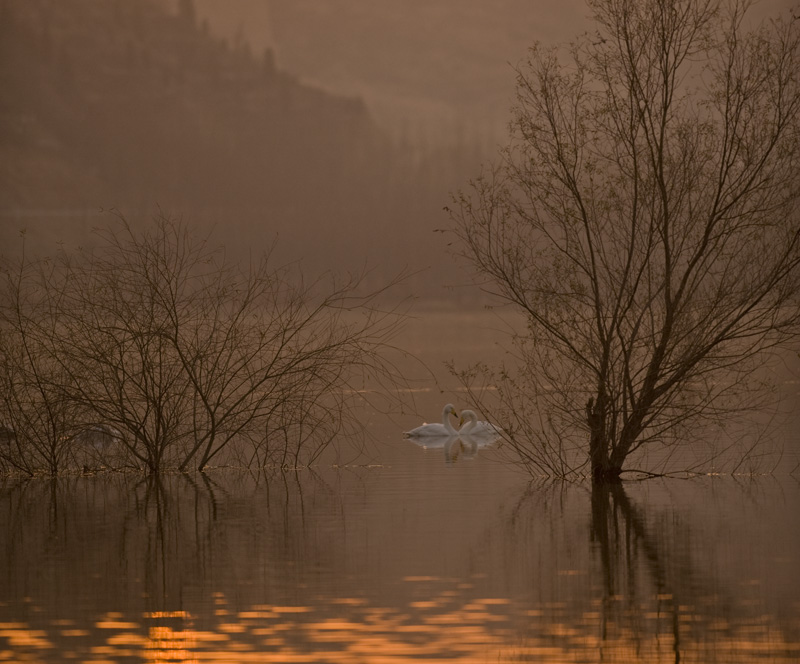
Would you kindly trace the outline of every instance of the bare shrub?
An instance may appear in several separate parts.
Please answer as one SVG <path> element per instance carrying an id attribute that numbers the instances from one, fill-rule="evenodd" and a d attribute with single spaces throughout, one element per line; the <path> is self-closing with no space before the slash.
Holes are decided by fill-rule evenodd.
<path id="1" fill-rule="evenodd" d="M 48 293 L 39 286 L 52 274 L 52 264 L 48 261 L 29 263 L 22 253 L 23 257 L 17 264 L 4 271 L 0 299 L 0 433 L 0 463 L 5 470 L 15 470 L 30 475 L 43 469 L 52 474 L 57 473 L 69 463 L 71 438 L 75 435 L 79 406 L 64 396 L 63 383 L 69 378 L 43 345 L 43 335 L 52 330 L 52 311 Z"/>
<path id="2" fill-rule="evenodd" d="M 307 284 L 296 266 L 273 266 L 269 255 L 242 269 L 225 261 L 224 252 L 193 236 L 185 224 L 161 216 L 145 230 L 136 230 L 124 220 L 97 233 L 98 243 L 92 250 L 58 254 L 50 271 L 40 271 L 32 289 L 42 294 L 47 313 L 34 327 L 40 354 L 59 376 L 46 381 L 49 390 L 79 415 L 72 426 L 79 442 L 97 455 L 109 447 L 125 450 L 129 465 L 149 470 L 202 468 L 236 450 L 236 459 L 252 464 L 309 464 L 344 427 L 353 393 L 349 382 L 367 374 L 390 382 L 397 377 L 381 354 L 400 319 L 394 311 L 383 312 L 373 306 L 378 293 L 358 296 L 359 278 L 321 277 Z"/>

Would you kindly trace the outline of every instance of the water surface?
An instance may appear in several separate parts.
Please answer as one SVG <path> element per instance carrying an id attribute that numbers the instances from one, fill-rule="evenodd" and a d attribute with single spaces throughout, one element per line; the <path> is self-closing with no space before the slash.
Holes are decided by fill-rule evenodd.
<path id="1" fill-rule="evenodd" d="M 650 480 L 603 488 L 531 478 L 508 464 L 502 448 L 457 441 L 424 447 L 402 439 L 400 431 L 418 423 L 423 413 L 435 420 L 445 400 L 459 400 L 443 376 L 419 387 L 413 412 L 362 415 L 373 434 L 366 455 L 336 454 L 308 469 L 261 472 L 221 469 L 204 474 L 162 476 L 157 480 L 123 473 L 4 482 L 0 487 L 0 662 L 431 662 L 795 662 L 800 660 L 800 480 L 790 475 Z M 429 360 L 463 356 L 466 351 L 494 354 L 492 325 L 455 317 L 444 335 L 412 330 L 428 343 Z"/>
<path id="2" fill-rule="evenodd" d="M 0 565 L 0 661 L 138 661 L 389 662 L 443 660 L 470 662 L 565 661 L 742 662 L 758 660 L 796 661 L 800 654 L 800 540 L 796 520 L 800 497 L 799 482 L 772 478 L 742 483 L 730 478 L 652 481 L 597 491 L 588 486 L 533 482 L 498 462 L 490 449 L 469 458 L 408 446 L 406 458 L 391 465 L 330 468 L 264 475 L 221 470 L 206 477 L 169 476 L 156 483 L 133 476 L 39 480 L 5 486 L 1 495 L 3 544 Z"/>

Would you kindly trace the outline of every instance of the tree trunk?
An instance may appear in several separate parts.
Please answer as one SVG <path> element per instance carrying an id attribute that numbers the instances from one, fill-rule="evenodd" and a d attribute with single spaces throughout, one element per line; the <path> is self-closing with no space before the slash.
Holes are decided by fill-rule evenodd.
<path id="1" fill-rule="evenodd" d="M 602 394 L 598 396 L 597 402 L 590 398 L 586 406 L 586 412 L 590 433 L 590 441 L 589 452 L 592 477 L 595 482 L 618 482 L 622 471 L 621 462 L 612 465 L 609 455 L 610 441 L 607 435 L 605 424 L 605 410 L 603 404 L 604 400 Z"/>

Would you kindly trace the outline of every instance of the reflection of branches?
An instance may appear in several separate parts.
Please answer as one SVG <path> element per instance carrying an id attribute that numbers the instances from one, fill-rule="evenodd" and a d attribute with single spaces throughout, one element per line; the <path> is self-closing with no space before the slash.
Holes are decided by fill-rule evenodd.
<path id="1" fill-rule="evenodd" d="M 237 470 L 187 474 L 117 474 L 92 477 L 59 477 L 52 480 L 5 481 L 0 484 L 3 544 L 0 548 L 0 581 L 5 601 L 22 601 L 25 596 L 51 597 L 55 586 L 64 597 L 85 599 L 89 609 L 113 594 L 115 610 L 141 612 L 143 597 L 148 611 L 173 610 L 187 584 L 207 594 L 219 589 L 219 575 L 230 573 L 256 578 L 263 573 L 263 560 L 294 560 L 300 555 L 314 556 L 320 533 L 311 527 L 322 508 L 328 519 L 342 513 L 334 507 L 345 493 L 310 471 L 260 470 L 250 472 Z M 104 574 L 103 586 L 86 590 L 95 572 Z M 242 528 L 243 523 L 256 524 L 257 537 L 250 527 Z M 264 540 L 276 544 L 264 549 Z M 346 470 L 341 475 L 356 476 Z M 337 528 L 329 536 L 336 537 Z"/>
<path id="2" fill-rule="evenodd" d="M 631 605 L 631 616 L 638 615 L 636 602 L 640 600 L 637 584 L 637 562 L 641 552 L 657 597 L 669 603 L 676 663 L 680 657 L 679 604 L 678 595 L 692 586 L 694 577 L 689 566 L 684 566 L 680 569 L 678 578 L 671 578 L 670 569 L 678 566 L 678 562 L 670 559 L 669 555 L 655 533 L 647 528 L 647 521 L 628 496 L 622 484 L 618 483 L 603 484 L 593 483 L 591 497 L 592 521 L 592 540 L 599 549 L 603 579 L 604 637 L 607 632 L 607 621 L 613 609 L 613 603 L 618 595 L 624 594 Z"/>
<path id="3" fill-rule="evenodd" d="M 555 480 L 545 477 L 540 477 L 530 481 L 524 491 L 511 510 L 510 522 L 512 526 L 525 518 L 523 509 L 532 509 L 531 502 L 535 504 L 535 511 L 548 514 L 554 511 L 560 518 L 563 507 L 554 510 L 553 503 L 557 502 L 562 503 L 567 490 L 581 485 L 572 484 L 564 480 Z"/>

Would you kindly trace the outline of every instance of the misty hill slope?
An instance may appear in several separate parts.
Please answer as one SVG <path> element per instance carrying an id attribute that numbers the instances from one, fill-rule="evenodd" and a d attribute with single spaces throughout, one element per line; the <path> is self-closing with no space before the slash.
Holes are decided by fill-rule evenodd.
<path id="1" fill-rule="evenodd" d="M 566 43 L 593 27 L 587 0 L 287 0 L 194 0 L 199 15 L 208 20 L 212 30 L 231 39 L 245 39 L 258 51 L 270 44 L 281 67 L 326 89 L 362 96 L 380 124 L 394 131 L 424 129 L 430 141 L 454 140 L 460 132 L 502 139 L 514 94 L 514 67 L 526 58 L 527 50 L 536 40 L 546 44 Z M 754 22 L 790 9 L 795 0 L 759 0 L 750 12 Z"/>
<path id="2" fill-rule="evenodd" d="M 477 171 L 478 153 L 468 145 L 425 153 L 389 142 L 375 126 L 362 100 L 327 93 L 279 70 L 270 57 L 254 56 L 244 44 L 232 45 L 211 35 L 193 16 L 169 14 L 160 2 L 148 0 L 0 0 L 0 196 L 0 252 L 12 245 L 18 228 L 29 227 L 31 239 L 80 241 L 95 221 L 74 222 L 72 211 L 114 208 L 140 216 L 156 207 L 203 224 L 215 223 L 226 246 L 245 257 L 268 247 L 278 235 L 280 260 L 303 259 L 319 270 L 378 266 L 379 275 L 393 274 L 406 265 L 415 271 L 431 266 L 439 274 L 449 271 L 442 236 L 432 231 L 444 223 L 442 207 L 449 199 L 449 191 Z M 438 278 L 420 277 L 427 289 L 436 288 Z"/>
<path id="3" fill-rule="evenodd" d="M 212 38 L 184 17 L 172 16 L 150 1 L 42 0 L 35 2 L 5 0 L 2 5 L 0 83 L 5 91 L 0 109 L 0 140 L 6 177 L 0 187 L 0 206 L 76 204 L 82 201 L 120 205 L 147 199 L 169 205 L 226 205 L 248 198 L 254 203 L 281 196 L 298 176 L 325 181 L 332 170 L 328 162 L 342 156 L 355 142 L 370 140 L 373 133 L 369 117 L 359 100 L 337 97 L 304 85 L 276 70 L 268 58 L 258 62 L 247 50 L 236 50 Z M 308 160 L 311 151 L 326 158 Z"/>
<path id="4" fill-rule="evenodd" d="M 514 67 L 526 57 L 527 50 L 535 40 L 554 41 L 569 40 L 586 28 L 584 0 L 564 0 L 558 3 L 531 2 L 527 0 L 405 0 L 401 2 L 349 0 L 270 0 L 271 32 L 279 62 L 290 71 L 332 88 L 362 94 L 376 112 L 392 121 L 429 118 L 433 122 L 462 124 L 477 131 L 495 131 L 503 128 L 514 93 Z"/>

